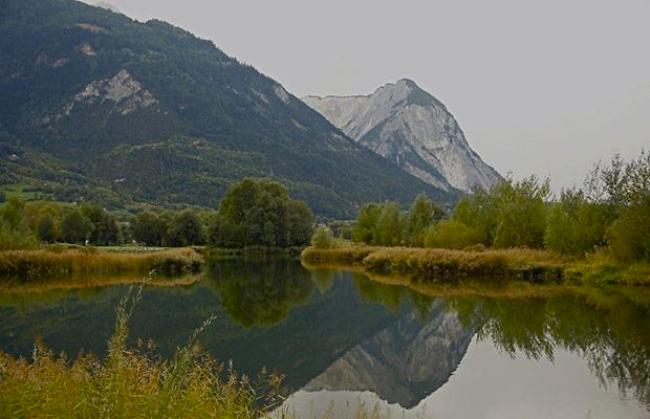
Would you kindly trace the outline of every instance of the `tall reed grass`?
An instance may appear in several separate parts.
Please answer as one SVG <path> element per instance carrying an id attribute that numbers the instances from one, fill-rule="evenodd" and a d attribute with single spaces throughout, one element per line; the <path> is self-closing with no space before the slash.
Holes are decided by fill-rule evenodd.
<path id="1" fill-rule="evenodd" d="M 264 418 L 278 403 L 281 378 L 274 376 L 264 376 L 257 387 L 245 376 L 239 376 L 231 370 L 227 369 L 200 350 L 197 338 L 210 323 L 210 318 L 194 332 L 187 345 L 179 349 L 171 360 L 156 358 L 127 347 L 128 320 L 140 297 L 142 287 L 123 299 L 118 309 L 115 331 L 108 343 L 108 356 L 103 361 L 90 354 L 81 354 L 74 360 L 67 359 L 64 355 L 56 356 L 40 344 L 35 345 L 32 360 L 18 359 L 0 352 L 0 417 L 101 418 Z"/>
<path id="2" fill-rule="evenodd" d="M 636 285 L 650 285 L 650 264 L 642 262 L 631 264 L 624 264 L 616 261 L 605 252 L 598 252 L 590 255 L 583 259 L 570 258 L 546 251 L 523 248 L 499 249 L 486 249 L 482 248 L 461 250 L 394 247 L 379 247 L 355 245 L 330 249 L 306 248 L 300 258 L 307 267 L 329 266 L 334 265 L 339 267 L 346 266 L 362 270 L 368 274 L 401 277 L 401 282 L 407 282 L 415 279 L 433 281 L 442 283 L 467 278 L 489 282 L 501 280 L 521 280 L 531 282 L 586 284 L 594 285 L 607 284 Z"/>
<path id="3" fill-rule="evenodd" d="M 159 251 L 143 252 L 122 252 L 106 251 L 91 247 L 78 249 L 59 249 L 19 250 L 0 252 L 0 276 L 10 276 L 25 280 L 31 280 L 42 276 L 57 277 L 73 274 L 111 274 L 133 272 L 143 273 L 152 270 L 159 273 L 172 274 L 187 272 L 197 272 L 201 268 L 203 258 L 191 248 L 182 248 Z"/>
<path id="4" fill-rule="evenodd" d="M 429 279 L 444 279 L 470 277 L 513 278 L 531 281 L 556 281 L 561 279 L 569 260 L 548 252 L 523 248 L 473 251 L 466 250 L 390 247 L 351 246 L 332 249 L 317 249 L 313 247 L 307 248 L 302 254 L 302 260 L 309 264 L 346 263 L 363 267 L 365 271 L 388 274 L 406 274 Z"/>

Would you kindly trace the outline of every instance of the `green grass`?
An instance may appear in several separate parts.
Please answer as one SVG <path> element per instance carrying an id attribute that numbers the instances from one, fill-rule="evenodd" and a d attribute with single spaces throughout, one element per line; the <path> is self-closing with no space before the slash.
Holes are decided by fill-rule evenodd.
<path id="1" fill-rule="evenodd" d="M 359 268 L 368 273 L 389 275 L 406 276 L 412 279 L 447 282 L 464 278 L 483 278 L 487 280 L 522 280 L 531 282 L 593 284 L 650 285 L 650 263 L 638 263 L 630 265 L 618 263 L 605 254 L 596 254 L 584 259 L 567 258 L 548 251 L 521 248 L 505 249 L 465 250 L 436 249 L 393 247 L 378 247 L 353 245 L 331 249 L 318 249 L 311 246 L 303 251 L 301 258 L 305 264 L 314 266 L 323 265 L 346 265 Z"/>
<path id="2" fill-rule="evenodd" d="M 25 201 L 40 200 L 44 199 L 51 198 L 51 194 L 44 194 L 43 192 L 39 192 L 27 191 L 31 186 L 27 184 L 12 184 L 10 185 L 5 185 L 1 187 L 5 194 L 6 200 L 13 198 L 18 198 Z"/>

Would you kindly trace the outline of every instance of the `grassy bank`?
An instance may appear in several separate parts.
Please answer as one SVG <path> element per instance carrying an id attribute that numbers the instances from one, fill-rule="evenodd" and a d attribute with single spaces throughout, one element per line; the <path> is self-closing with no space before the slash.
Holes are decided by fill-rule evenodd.
<path id="1" fill-rule="evenodd" d="M 646 264 L 626 265 L 615 262 L 603 255 L 596 255 L 586 259 L 570 259 L 545 251 L 518 248 L 514 249 L 464 250 L 358 246 L 352 246 L 329 249 L 306 248 L 300 257 L 307 265 L 325 265 L 332 264 L 354 266 L 372 274 L 404 276 L 413 279 L 441 282 L 465 278 L 484 278 L 492 281 L 501 279 L 548 283 L 615 283 L 633 285 L 650 285 L 650 265 Z"/>
<path id="2" fill-rule="evenodd" d="M 203 258 L 193 248 L 182 248 L 165 250 L 145 251 L 124 251 L 106 250 L 95 248 L 80 248 L 68 249 L 55 248 L 49 249 L 8 251 L 0 252 L 0 276 L 16 278 L 21 281 L 26 281 L 45 276 L 52 277 L 58 277 L 76 274 L 106 274 L 141 273 L 153 270 L 162 274 L 176 274 L 184 272 L 195 272 L 199 270 L 202 264 Z"/>

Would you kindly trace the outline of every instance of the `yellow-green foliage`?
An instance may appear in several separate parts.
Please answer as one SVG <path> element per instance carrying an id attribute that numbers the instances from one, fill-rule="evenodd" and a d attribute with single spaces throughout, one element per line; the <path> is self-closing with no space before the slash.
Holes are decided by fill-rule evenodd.
<path id="1" fill-rule="evenodd" d="M 127 323 L 131 311 L 123 301 L 118 311 L 116 330 L 109 342 L 107 359 L 103 362 L 92 355 L 81 355 L 71 362 L 63 356 L 56 356 L 37 344 L 31 363 L 0 352 L 0 417 L 103 418 L 263 418 L 274 404 L 281 379 L 275 377 L 264 379 L 266 394 L 258 394 L 246 377 L 239 377 L 232 372 L 224 372 L 222 367 L 198 348 L 197 338 L 208 322 L 195 332 L 187 346 L 178 350 L 172 360 L 153 358 L 126 347 Z"/>
<path id="2" fill-rule="evenodd" d="M 101 251 L 89 246 L 88 248 L 64 249 L 59 248 L 34 250 L 21 250 L 0 252 L 0 275 L 9 275 L 27 279 L 42 276 L 59 276 L 77 273 L 111 273 L 134 272 L 146 272 L 154 269 L 159 273 L 171 274 L 186 271 L 196 271 L 201 267 L 202 257 L 191 248 L 183 248 L 152 252 L 134 253 L 121 253 L 109 251 Z"/>
<path id="3" fill-rule="evenodd" d="M 437 248 L 462 249 L 472 245 L 480 244 L 482 240 L 480 234 L 464 224 L 455 220 L 443 220 L 436 224 L 431 226 L 424 231 L 423 236 L 423 241 L 424 247 Z"/>
<path id="4" fill-rule="evenodd" d="M 624 263 L 617 260 L 613 257 L 605 250 L 601 250 L 592 254 L 587 255 L 586 259 L 577 262 L 571 265 L 566 271 L 566 275 L 569 280 L 580 283 L 598 284 L 617 283 L 629 285 L 650 285 L 650 264 L 646 262 Z"/>

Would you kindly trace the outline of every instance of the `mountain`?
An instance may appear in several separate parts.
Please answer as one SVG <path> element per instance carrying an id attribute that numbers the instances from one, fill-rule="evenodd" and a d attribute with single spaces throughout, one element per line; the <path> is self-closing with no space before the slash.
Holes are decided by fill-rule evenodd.
<path id="1" fill-rule="evenodd" d="M 463 328 L 456 314 L 444 311 L 440 304 L 436 305 L 424 322 L 412 312 L 348 351 L 302 389 L 309 392 L 326 391 L 370 391 L 389 403 L 398 403 L 405 408 L 411 408 L 446 383 L 457 367 L 464 356 L 474 334 L 472 330 Z"/>
<path id="2" fill-rule="evenodd" d="M 154 20 L 142 23 L 106 10 L 71 0 L 3 0 L 0 10 L 0 185 L 11 185 L 52 198 L 66 201 L 93 200 L 112 208 L 135 208 L 145 205 L 174 207 L 180 204 L 214 207 L 231 183 L 247 176 L 270 176 L 287 184 L 293 197 L 307 201 L 320 216 L 351 217 L 363 202 L 392 199 L 407 204 L 421 191 L 444 204 L 456 199 L 456 191 L 444 191 L 412 177 L 390 162 L 360 146 L 275 81 L 220 51 L 214 44 L 164 22 Z"/>
<path id="3" fill-rule="evenodd" d="M 387 84 L 368 96 L 327 97 L 307 96 L 303 101 L 322 114 L 331 122 L 360 144 L 380 155 L 389 159 L 409 173 L 436 187 L 446 190 L 458 189 L 467 192 L 476 187 L 487 189 L 502 177 L 482 160 L 470 147 L 461 128 L 453 116 L 439 100 L 420 88 L 411 80 L 404 79 L 392 84 Z"/>

